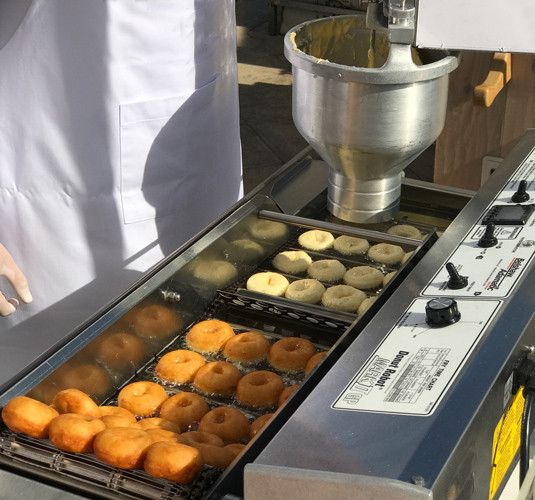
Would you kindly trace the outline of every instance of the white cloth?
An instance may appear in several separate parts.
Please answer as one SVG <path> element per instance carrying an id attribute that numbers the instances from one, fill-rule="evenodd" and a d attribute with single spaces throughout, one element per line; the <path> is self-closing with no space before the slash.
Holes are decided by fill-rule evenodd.
<path id="1" fill-rule="evenodd" d="M 35 302 L 23 306 L 11 317 L 0 320 L 0 350 L 3 362 L 12 351 L 18 357 L 30 341 L 36 351 L 48 347 L 127 287 L 136 276 L 127 270 L 144 271 L 197 232 L 241 197 L 241 175 L 234 0 L 33 0 L 18 29 L 0 51 L 0 238 L 28 278 Z M 20 328 L 27 319 L 44 309 L 54 316 L 40 314 L 44 331 L 29 331 Z M 16 325 L 25 340 L 14 339 L 8 331 Z"/>

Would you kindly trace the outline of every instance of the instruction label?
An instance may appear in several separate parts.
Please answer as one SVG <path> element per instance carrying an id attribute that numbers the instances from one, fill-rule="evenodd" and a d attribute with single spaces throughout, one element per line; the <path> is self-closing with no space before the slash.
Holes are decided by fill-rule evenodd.
<path id="1" fill-rule="evenodd" d="M 493 437 L 492 454 L 492 462 L 491 476 L 489 490 L 489 500 L 493 499 L 513 461 L 520 446 L 521 434 L 521 423 L 524 404 L 523 388 L 520 388 L 514 398 L 511 404 L 496 426 Z"/>
<path id="2" fill-rule="evenodd" d="M 509 181 L 483 213 L 481 220 L 471 230 L 467 236 L 449 257 L 448 261 L 453 263 L 461 275 L 468 277 L 468 286 L 458 290 L 452 290 L 447 287 L 449 276 L 444 266 L 439 270 L 422 293 L 423 296 L 476 297 L 502 298 L 508 296 L 530 265 L 535 255 L 535 212 L 524 226 L 496 226 L 495 233 L 498 243 L 495 247 L 481 248 L 476 244 L 487 227 L 481 223 L 489 209 L 495 205 L 514 205 L 510 199 L 516 191 L 521 180 L 527 180 L 527 190 L 532 198 L 523 204 L 535 204 L 535 148 L 517 169 Z"/>
<path id="3" fill-rule="evenodd" d="M 480 339 L 501 305 L 501 301 L 487 300 L 458 301 L 458 307 L 461 314 L 460 322 L 441 328 L 431 328 L 425 321 L 425 307 L 428 300 L 420 298 L 415 300 L 406 312 L 335 401 L 331 408 L 341 410 L 404 414 L 425 416 L 432 414 Z"/>

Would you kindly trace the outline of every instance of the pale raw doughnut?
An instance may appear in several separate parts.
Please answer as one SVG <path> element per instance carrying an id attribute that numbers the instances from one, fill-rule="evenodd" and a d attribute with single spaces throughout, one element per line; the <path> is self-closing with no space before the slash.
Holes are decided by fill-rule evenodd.
<path id="1" fill-rule="evenodd" d="M 162 441 L 152 444 L 147 450 L 143 465 L 146 473 L 154 477 L 163 478 L 183 484 L 187 484 L 193 481 L 202 468 L 203 463 L 201 454 L 197 449 L 180 443 L 175 443 Z"/>
<path id="2" fill-rule="evenodd" d="M 368 252 L 368 257 L 373 260 L 380 263 L 390 265 L 395 264 L 399 264 L 402 260 L 405 254 L 402 248 L 399 246 L 386 243 L 380 243 L 371 247 Z"/>
<path id="3" fill-rule="evenodd" d="M 347 285 L 337 285 L 327 289 L 322 298 L 322 303 L 325 307 L 342 311 L 356 313 L 358 307 L 366 297 L 366 294 L 362 291 Z"/>
<path id="4" fill-rule="evenodd" d="M 180 349 L 165 354 L 158 362 L 155 369 L 156 376 L 162 380 L 175 383 L 188 383 L 192 381 L 195 375 L 200 368 L 206 364 L 203 356 L 190 350 Z"/>
<path id="5" fill-rule="evenodd" d="M 93 443 L 93 448 L 96 458 L 112 466 L 125 469 L 138 469 L 142 467 L 144 458 L 148 448 L 152 443 L 148 434 L 143 430 L 130 427 L 110 428 L 104 430 L 97 435 Z"/>
<path id="6" fill-rule="evenodd" d="M 118 405 L 128 410 L 136 416 L 149 417 L 155 414 L 164 401 L 168 399 L 168 395 L 163 387 L 153 382 L 147 381 L 139 381 L 127 385 L 119 392 L 118 399 Z"/>
<path id="7" fill-rule="evenodd" d="M 1 416 L 6 426 L 12 431 L 16 433 L 21 433 L 36 438 L 47 438 L 50 422 L 59 415 L 55 409 L 39 401 L 23 396 L 17 396 L 9 401 L 2 410 Z"/>
<path id="8" fill-rule="evenodd" d="M 247 281 L 246 288 L 249 290 L 274 296 L 282 297 L 285 293 L 289 285 L 289 281 L 282 275 L 274 272 L 262 272 L 252 275 Z"/>
<path id="9" fill-rule="evenodd" d="M 401 224 L 393 226 L 387 230 L 387 233 L 392 235 L 399 236 L 407 238 L 416 239 L 420 240 L 422 237 L 420 230 L 413 226 L 409 225 Z"/>
<path id="10" fill-rule="evenodd" d="M 319 230 L 311 230 L 301 234 L 298 238 L 298 243 L 304 248 L 315 251 L 321 251 L 329 249 L 333 247 L 334 241 L 334 236 L 330 233 L 325 231 Z"/>
<path id="11" fill-rule="evenodd" d="M 288 235 L 288 228 L 285 224 L 267 220 L 258 219 L 252 221 L 249 226 L 249 231 L 252 236 L 257 239 L 272 242 L 281 240 Z"/>
<path id="12" fill-rule="evenodd" d="M 346 284 L 362 290 L 373 290 L 381 287 L 384 275 L 380 270 L 370 266 L 356 266 L 346 272 L 343 279 Z"/>
<path id="13" fill-rule="evenodd" d="M 194 265 L 193 274 L 196 278 L 204 282 L 207 282 L 218 287 L 224 287 L 237 279 L 238 273 L 236 267 L 230 263 L 224 260 L 201 260 Z"/>
<path id="14" fill-rule="evenodd" d="M 312 263 L 312 258 L 305 252 L 301 250 L 294 251 L 284 251 L 277 254 L 272 261 L 273 266 L 280 271 L 289 274 L 299 274 L 305 272 L 310 264 Z"/>
<path id="15" fill-rule="evenodd" d="M 93 443 L 95 436 L 106 429 L 105 424 L 98 418 L 71 413 L 67 413 L 58 416 L 50 422 L 49 431 L 49 441 L 56 447 L 61 450 L 73 453 L 89 453 L 93 451 Z"/>
<path id="16" fill-rule="evenodd" d="M 333 245 L 335 250 L 340 253 L 344 255 L 362 255 L 366 253 L 370 247 L 369 243 L 366 239 L 344 235 L 343 235 L 336 238 Z"/>
<path id="17" fill-rule="evenodd" d="M 359 306 L 357 312 L 359 316 L 362 316 L 371 306 L 377 299 L 376 295 L 365 299 Z"/>
<path id="18" fill-rule="evenodd" d="M 322 283 L 315 279 L 304 279 L 300 280 L 297 280 L 291 283 L 286 290 L 285 297 L 289 299 L 310 304 L 316 304 L 320 302 L 324 292 L 325 292 L 325 288 Z"/>
<path id="19" fill-rule="evenodd" d="M 52 406 L 61 414 L 72 413 L 93 417 L 100 417 L 100 412 L 99 408 L 96 404 L 87 394 L 77 389 L 66 389 L 57 393 L 52 402 Z"/>
<path id="20" fill-rule="evenodd" d="M 310 277 L 321 281 L 330 283 L 342 280 L 346 271 L 345 266 L 337 260 L 333 259 L 325 259 L 316 261 L 309 265 L 307 272 Z"/>
<path id="21" fill-rule="evenodd" d="M 257 242 L 247 239 L 240 239 L 231 242 L 226 249 L 226 252 L 229 259 L 235 262 L 252 263 L 259 260 L 264 254 L 264 248 Z"/>
<path id="22" fill-rule="evenodd" d="M 396 271 L 392 271 L 384 276 L 383 281 L 383 285 L 384 287 L 388 285 L 388 284 L 394 277 L 397 273 Z"/>
<path id="23" fill-rule="evenodd" d="M 407 252 L 404 256 L 401 263 L 404 264 L 411 258 L 414 253 L 414 251 L 409 251 L 411 252 Z"/>

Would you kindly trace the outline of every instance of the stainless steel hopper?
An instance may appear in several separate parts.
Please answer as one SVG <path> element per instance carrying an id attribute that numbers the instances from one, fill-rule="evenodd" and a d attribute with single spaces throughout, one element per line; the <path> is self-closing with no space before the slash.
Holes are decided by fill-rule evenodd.
<path id="1" fill-rule="evenodd" d="M 448 74 L 458 66 L 458 58 L 446 51 L 418 51 L 408 45 L 390 44 L 385 33 L 375 32 L 365 28 L 363 16 L 353 15 L 308 21 L 294 28 L 285 36 L 285 55 L 293 66 L 293 118 L 298 130 L 331 167 L 328 191 L 328 208 L 338 218 L 357 223 L 375 223 L 391 219 L 398 210 L 402 170 L 437 138 L 444 125 L 448 88 Z"/>

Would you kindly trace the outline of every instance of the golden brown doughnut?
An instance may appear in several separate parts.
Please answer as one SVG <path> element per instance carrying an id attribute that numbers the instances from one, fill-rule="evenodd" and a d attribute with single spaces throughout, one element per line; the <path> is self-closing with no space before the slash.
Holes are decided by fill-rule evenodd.
<path id="1" fill-rule="evenodd" d="M 3 409 L 1 415 L 4 422 L 9 429 L 16 433 L 21 433 L 36 438 L 47 438 L 50 422 L 59 415 L 55 409 L 39 401 L 23 396 L 17 396 L 9 401 Z"/>
<path id="2" fill-rule="evenodd" d="M 300 385 L 298 384 L 294 384 L 285 388 L 281 393 L 279 397 L 277 406 L 279 407 L 283 405 L 291 395 L 299 389 Z"/>
<path id="3" fill-rule="evenodd" d="M 67 413 L 58 416 L 50 422 L 49 431 L 49 439 L 54 446 L 61 450 L 73 453 L 90 453 L 93 449 L 93 442 L 96 435 L 106 429 L 105 424 L 98 418 L 71 413 Z"/>
<path id="4" fill-rule="evenodd" d="M 305 368 L 305 373 L 306 375 L 310 374 L 323 359 L 327 356 L 327 352 L 319 352 L 315 354 L 308 360 L 308 361 Z"/>
<path id="5" fill-rule="evenodd" d="M 190 483 L 197 475 L 201 469 L 203 464 L 202 458 L 200 452 L 194 448 L 180 443 L 158 442 L 153 444 L 148 448 L 144 462 L 144 468 L 147 473 L 152 476 L 166 479 L 183 484 Z"/>
<path id="6" fill-rule="evenodd" d="M 122 415 L 106 415 L 99 418 L 104 424 L 106 428 L 126 427 L 141 428 L 134 418 L 134 421 L 129 417 Z"/>
<path id="7" fill-rule="evenodd" d="M 186 444 L 193 446 L 197 444 L 205 444 L 215 446 L 223 447 L 224 443 L 222 439 L 217 435 L 205 432 L 197 431 L 191 431 L 183 433 L 180 437 L 180 440 Z"/>
<path id="8" fill-rule="evenodd" d="M 106 405 L 99 407 L 99 413 L 101 417 L 108 416 L 120 416 L 125 417 L 130 419 L 132 423 L 136 422 L 135 416 L 129 411 L 123 408 L 116 406 Z"/>
<path id="9" fill-rule="evenodd" d="M 274 415 L 273 413 L 267 413 L 255 419 L 252 423 L 250 429 L 250 439 L 251 439 L 259 433 L 263 428 L 271 419 Z"/>
<path id="10" fill-rule="evenodd" d="M 153 444 L 154 443 L 163 441 L 168 442 L 178 442 L 179 434 L 171 431 L 160 428 L 151 428 L 145 430 L 149 436 Z"/>
<path id="11" fill-rule="evenodd" d="M 118 397 L 118 405 L 128 410 L 136 416 L 149 417 L 155 414 L 163 403 L 168 397 L 166 392 L 163 387 L 153 382 L 145 381 L 130 383 L 120 391 Z"/>
<path id="12" fill-rule="evenodd" d="M 244 449 L 246 446 L 245 444 L 237 443 L 233 443 L 225 446 L 224 449 L 229 450 L 233 453 L 235 459 Z"/>
<path id="13" fill-rule="evenodd" d="M 132 367 L 138 367 L 142 362 L 147 354 L 147 350 L 144 342 L 138 337 L 129 333 L 123 332 L 113 332 L 98 338 L 90 344 L 90 349 L 94 356 L 106 366 L 114 370 L 122 370 Z"/>
<path id="14" fill-rule="evenodd" d="M 192 424 L 199 421 L 209 411 L 209 407 L 202 396 L 188 392 L 181 392 L 167 399 L 162 405 L 160 409 L 160 416 L 165 419 L 175 423 L 180 427 L 181 431 L 185 431 Z"/>
<path id="15" fill-rule="evenodd" d="M 229 361 L 245 364 L 254 364 L 263 361 L 267 356 L 270 346 L 269 341 L 261 333 L 252 331 L 239 334 L 228 340 L 224 347 L 223 354 Z"/>
<path id="16" fill-rule="evenodd" d="M 225 448 L 226 447 L 215 446 L 207 444 L 191 444 L 191 446 L 196 448 L 201 454 L 203 462 L 207 465 L 221 469 L 225 469 L 234 460 L 235 456 L 232 451 Z"/>
<path id="17" fill-rule="evenodd" d="M 198 353 L 183 349 L 169 352 L 162 357 L 158 362 L 155 369 L 156 375 L 161 379 L 169 382 L 178 383 L 188 383 L 192 381 L 199 368 L 205 365 L 204 357 Z"/>
<path id="18" fill-rule="evenodd" d="M 93 417 L 100 417 L 100 411 L 97 405 L 88 395 L 77 389 L 66 389 L 57 393 L 53 400 L 52 405 L 60 414 L 73 413 Z"/>
<path id="19" fill-rule="evenodd" d="M 202 417 L 199 426 L 199 431 L 215 434 L 221 438 L 226 443 L 238 442 L 249 437 L 250 425 L 245 415 L 238 410 L 234 408 L 222 406 L 212 410 Z"/>
<path id="20" fill-rule="evenodd" d="M 268 358 L 270 364 L 277 369 L 286 372 L 298 372 L 304 370 L 308 360 L 315 354 L 316 350 L 313 344 L 309 340 L 296 337 L 286 337 L 276 342 L 271 347 Z"/>
<path id="21" fill-rule="evenodd" d="M 186 337 L 186 344 L 192 349 L 201 353 L 215 353 L 220 351 L 228 340 L 235 335 L 234 331 L 230 325 L 223 321 L 213 319 L 199 322 L 190 329 Z"/>
<path id="22" fill-rule="evenodd" d="M 151 303 L 137 306 L 135 315 L 133 319 L 133 328 L 136 334 L 144 338 L 157 339 L 164 339 L 169 337 L 178 332 L 182 326 L 182 321 L 177 311 L 167 306 Z"/>
<path id="23" fill-rule="evenodd" d="M 139 420 L 138 424 L 143 430 L 156 429 L 161 429 L 169 431 L 176 433 L 180 433 L 180 426 L 176 423 L 166 419 L 159 417 L 155 417 L 151 418 L 146 418 Z"/>
<path id="24" fill-rule="evenodd" d="M 99 433 L 96 437 L 93 443 L 93 448 L 96 458 L 112 466 L 124 469 L 138 469 L 142 467 L 148 449 L 152 442 L 147 432 L 141 429 L 129 428 L 109 428 Z"/>
<path id="25" fill-rule="evenodd" d="M 257 408 L 262 408 L 274 406 L 277 402 L 280 395 L 284 389 L 284 384 L 281 378 L 275 373 L 265 370 L 250 372 L 239 381 L 236 392 L 236 398 L 241 404 Z"/>
<path id="26" fill-rule="evenodd" d="M 198 370 L 193 382 L 193 385 L 200 391 L 207 394 L 230 395 L 235 392 L 237 384 L 241 377 L 240 371 L 233 365 L 227 362 L 221 361 L 214 361 L 207 364 Z"/>
<path id="27" fill-rule="evenodd" d="M 75 388 L 93 397 L 98 400 L 102 398 L 108 394 L 112 387 L 110 382 L 110 378 L 104 369 L 95 364 L 88 363 L 74 364 L 69 363 L 58 369 L 54 375 L 58 387 L 65 388 Z"/>

